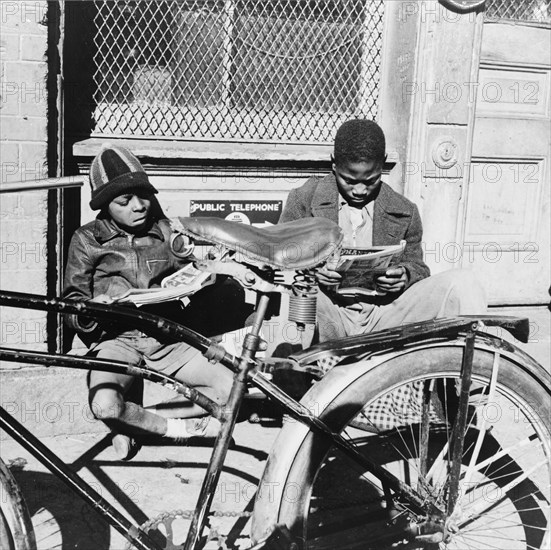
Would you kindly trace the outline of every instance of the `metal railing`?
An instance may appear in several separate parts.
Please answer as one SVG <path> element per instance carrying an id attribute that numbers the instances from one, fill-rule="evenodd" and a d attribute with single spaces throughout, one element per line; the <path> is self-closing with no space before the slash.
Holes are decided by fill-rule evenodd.
<path id="1" fill-rule="evenodd" d="M 4 288 L 12 286 L 19 289 L 27 283 L 26 289 L 34 287 L 29 282 L 28 274 L 20 279 L 7 279 L 11 276 L 17 276 L 19 272 L 9 274 L 10 262 L 14 262 L 15 269 L 21 269 L 20 264 L 26 262 L 27 257 L 35 258 L 34 272 L 38 271 L 41 266 L 44 270 L 38 281 L 39 289 L 45 282 L 48 289 L 48 295 L 52 297 L 61 293 L 61 274 L 64 270 L 61 258 L 61 250 L 63 238 L 63 222 L 58 219 L 54 222 L 44 219 L 42 240 L 28 245 L 23 238 L 26 233 L 15 238 L 16 242 L 0 242 L 0 246 L 4 260 L 2 284 Z M 63 346 L 62 321 L 56 313 L 49 313 L 43 318 L 33 318 L 30 323 L 23 319 L 20 331 L 16 334 L 11 334 L 8 330 L 4 331 L 4 343 L 10 344 L 10 337 L 17 337 L 22 340 L 17 345 L 39 348 L 47 347 L 50 352 L 60 352 Z M 37 191 L 60 191 L 72 188 L 79 189 L 88 178 L 83 175 L 73 175 L 12 182 L 1 182 L 0 187 L 0 195 L 14 194 L 19 201 L 22 193 Z M 3 318 L 7 327 L 14 318 L 7 316 L 4 311 Z M 8 196 L 1 200 L 3 209 Z M 23 342 L 29 335 L 32 341 Z M 43 198 L 45 206 L 50 202 Z M 47 207 L 44 211 L 51 217 Z"/>
<path id="2" fill-rule="evenodd" d="M 83 183 L 87 180 L 86 176 L 77 175 L 75 176 L 69 176 L 53 178 L 48 178 L 32 180 L 28 180 L 13 182 L 3 182 L 0 186 L 0 194 L 3 194 L 17 192 L 41 190 L 50 190 L 82 187 Z"/>

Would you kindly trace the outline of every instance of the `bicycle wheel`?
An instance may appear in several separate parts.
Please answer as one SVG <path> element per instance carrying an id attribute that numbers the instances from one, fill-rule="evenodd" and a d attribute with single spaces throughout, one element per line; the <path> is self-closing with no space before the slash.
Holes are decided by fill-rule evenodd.
<path id="1" fill-rule="evenodd" d="M 27 508 L 16 481 L 9 470 L 0 458 L 0 548 L 3 550 L 36 550 L 36 546 L 33 528 Z"/>
<path id="2" fill-rule="evenodd" d="M 490 549 L 525 550 L 548 548 L 550 540 L 551 462 L 551 415 L 548 383 L 539 380 L 534 368 L 525 368 L 527 359 L 519 353 L 505 354 L 497 348 L 478 343 L 474 357 L 473 379 L 469 395 L 468 419 L 461 462 L 458 504 L 449 512 L 451 456 L 457 438 L 452 433 L 457 407 L 463 344 L 457 341 L 452 345 L 437 344 L 425 349 L 404 350 L 386 360 L 376 359 L 376 366 L 358 364 L 336 368 L 356 370 L 344 388 L 339 382 L 339 372 L 330 373 L 324 383 L 338 388 L 319 413 L 320 418 L 354 444 L 357 450 L 386 468 L 443 512 L 428 523 L 427 516 L 411 508 L 376 478 L 329 444 L 327 438 L 305 431 L 294 445 L 284 432 L 273 448 L 278 450 L 289 444 L 289 457 L 282 474 L 275 474 L 279 466 L 269 463 L 259 493 L 283 483 L 285 489 L 272 498 L 276 516 L 269 523 L 286 523 L 304 550 L 414 548 L 480 550 Z M 314 390 L 302 402 L 324 403 L 331 390 Z M 254 537 L 265 527 L 267 515 L 255 509 Z M 288 432 L 297 440 L 298 429 L 292 426 Z"/>

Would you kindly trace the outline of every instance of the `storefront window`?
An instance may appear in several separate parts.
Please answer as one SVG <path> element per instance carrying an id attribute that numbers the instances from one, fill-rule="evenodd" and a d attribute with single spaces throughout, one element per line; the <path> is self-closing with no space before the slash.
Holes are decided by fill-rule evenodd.
<path id="1" fill-rule="evenodd" d="M 351 117 L 376 118 L 379 86 L 384 4 L 383 0 L 236 0 L 214 1 L 202 0 L 128 1 L 98 2 L 96 15 L 95 134 L 100 135 L 298 142 L 331 141 L 338 126 Z"/>
<path id="2" fill-rule="evenodd" d="M 551 23 L 551 10 L 549 0 L 487 0 L 486 5 L 486 19 L 499 19 L 547 23 Z"/>

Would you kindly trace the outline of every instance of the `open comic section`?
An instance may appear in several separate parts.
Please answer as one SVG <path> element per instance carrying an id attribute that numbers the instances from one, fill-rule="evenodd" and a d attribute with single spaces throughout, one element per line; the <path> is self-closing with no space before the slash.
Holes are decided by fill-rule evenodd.
<path id="1" fill-rule="evenodd" d="M 114 300 L 118 303 L 132 303 L 137 306 L 157 303 L 175 300 L 181 300 L 186 306 L 188 301 L 188 297 L 195 293 L 201 289 L 214 283 L 216 279 L 216 275 L 208 272 L 202 271 L 194 267 L 192 261 L 174 273 L 164 278 L 161 283 L 160 287 L 145 289 L 131 289 Z M 227 251 L 219 249 L 218 247 L 213 247 L 208 255 L 209 259 L 220 260 L 227 255 Z"/>
<path id="2" fill-rule="evenodd" d="M 181 300 L 195 293 L 202 288 L 214 283 L 216 275 L 198 270 L 190 263 L 162 281 L 161 287 L 146 289 L 130 289 L 122 295 L 116 298 L 115 302 L 120 303 L 132 303 L 137 306 L 157 303 L 175 300 Z"/>
<path id="3" fill-rule="evenodd" d="M 374 246 L 367 248 L 342 248 L 336 271 L 341 274 L 342 279 L 336 292 L 342 295 L 362 295 L 375 296 L 379 295 L 376 289 L 376 279 L 386 271 L 394 258 L 400 257 L 406 247 L 406 241 L 402 240 L 399 245 L 385 246 Z"/>

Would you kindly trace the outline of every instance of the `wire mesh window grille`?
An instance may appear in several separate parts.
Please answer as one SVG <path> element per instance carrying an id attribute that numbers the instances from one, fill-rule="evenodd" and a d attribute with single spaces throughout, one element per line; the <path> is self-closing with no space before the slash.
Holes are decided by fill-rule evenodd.
<path id="1" fill-rule="evenodd" d="M 486 0 L 486 10 L 485 15 L 487 19 L 501 19 L 523 21 L 546 23 L 551 23 L 551 9 L 549 0 Z"/>
<path id="2" fill-rule="evenodd" d="M 379 87 L 384 0 L 168 0 L 97 1 L 95 73 L 96 135 L 116 135 L 299 142 L 332 141 L 337 127 L 351 117 L 376 118 Z"/>

